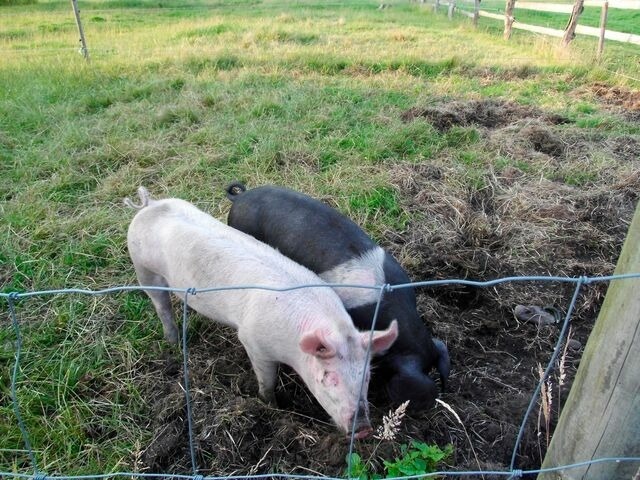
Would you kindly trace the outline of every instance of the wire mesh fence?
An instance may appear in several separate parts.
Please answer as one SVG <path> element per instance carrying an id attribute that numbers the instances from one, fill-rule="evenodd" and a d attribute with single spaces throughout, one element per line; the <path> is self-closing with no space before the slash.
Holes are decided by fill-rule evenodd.
<path id="1" fill-rule="evenodd" d="M 100 290 L 64 289 L 24 292 L 0 293 L 0 297 L 6 301 L 7 311 L 14 334 L 14 361 L 10 380 L 11 400 L 16 422 L 21 432 L 24 449 L 28 456 L 30 468 L 16 468 L 12 471 L 0 471 L 0 478 L 33 478 L 37 480 L 52 478 L 73 480 L 124 477 L 135 477 L 178 478 L 198 480 L 230 479 L 293 478 L 303 479 L 334 478 L 326 476 L 277 473 L 222 476 L 200 475 L 197 462 L 192 419 L 187 336 L 189 297 L 201 294 L 234 290 L 259 290 L 282 292 L 303 289 L 345 287 L 377 290 L 378 294 L 376 308 L 370 333 L 374 331 L 380 305 L 386 293 L 405 288 L 457 285 L 485 288 L 512 282 L 555 282 L 573 284 L 575 288 L 569 304 L 551 357 L 533 392 L 521 422 L 519 431 L 514 445 L 508 470 L 442 471 L 404 477 L 402 478 L 421 478 L 439 476 L 456 477 L 460 476 L 491 475 L 508 478 L 520 478 L 524 475 L 533 475 L 546 472 L 556 472 L 596 464 L 611 462 L 640 462 L 640 457 L 611 457 L 592 459 L 577 463 L 550 468 L 523 470 L 517 468 L 517 453 L 529 419 L 539 397 L 543 385 L 553 370 L 562 345 L 567 338 L 567 332 L 582 288 L 586 285 L 601 282 L 622 281 L 640 277 L 640 272 L 602 277 L 576 277 L 530 276 L 508 277 L 487 281 L 477 281 L 458 279 L 425 281 L 395 285 L 388 284 L 375 286 L 347 284 L 325 284 L 301 285 L 284 288 L 275 288 L 264 285 L 247 285 L 200 288 L 170 288 L 151 286 L 121 286 Z M 32 446 L 31 437 L 23 419 L 21 407 L 17 393 L 17 386 L 21 371 L 23 332 L 17 314 L 20 301 L 28 298 L 75 294 L 93 296 L 101 296 L 123 292 L 143 291 L 153 290 L 170 292 L 182 298 L 182 365 L 185 401 L 187 413 L 189 453 L 191 464 L 191 473 L 179 474 L 174 473 L 124 472 L 97 473 L 86 475 L 49 475 L 40 469 L 40 462 Z M 349 453 L 346 462 L 351 462 L 355 437 L 353 428 L 349 441 Z M 361 381 L 361 393 L 365 381 L 364 372 Z M 5 448 L 0 438 L 0 450 Z M 352 424 L 357 422 L 357 411 Z M 346 472 L 352 472 L 349 464 Z"/>

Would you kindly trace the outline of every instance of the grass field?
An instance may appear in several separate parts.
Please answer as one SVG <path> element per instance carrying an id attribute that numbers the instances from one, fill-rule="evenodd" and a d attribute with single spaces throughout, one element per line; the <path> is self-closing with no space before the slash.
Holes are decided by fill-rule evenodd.
<path id="1" fill-rule="evenodd" d="M 77 33 L 69 3 L 57 0 L 0 9 L 0 289 L 5 292 L 75 287 L 95 289 L 136 282 L 124 241 L 131 214 L 120 202 L 144 183 L 154 195 L 186 198 L 221 219 L 228 208 L 222 187 L 237 178 L 252 186 L 277 182 L 325 199 L 351 217 L 385 245 L 401 245 L 411 231 L 436 232 L 439 217 L 420 209 L 430 202 L 409 202 L 413 179 L 398 180 L 401 172 L 439 169 L 438 192 L 479 205 L 490 195 L 500 196 L 494 180 L 518 172 L 522 182 L 558 184 L 565 192 L 598 192 L 604 198 L 625 183 L 631 193 L 640 170 L 636 151 L 640 140 L 638 47 L 608 42 L 601 64 L 593 63 L 595 39 L 578 38 L 567 52 L 556 49 L 557 41 L 518 32 L 509 43 L 501 41 L 499 24 L 485 23 L 476 31 L 465 18 L 452 22 L 416 4 L 398 3 L 380 11 L 376 2 L 357 0 L 339 3 L 270 0 L 198 1 L 107 0 L 80 2 L 91 62 L 86 63 L 78 52 Z M 163 367 L 159 359 L 180 356 L 162 341 L 160 324 L 147 298 L 139 294 L 121 294 L 110 297 L 55 296 L 18 302 L 24 351 L 17 393 L 41 470 L 53 475 L 151 469 L 142 456 L 153 435 L 153 404 L 159 395 L 153 387 Z M 407 121 L 402 114 L 413 108 L 439 107 L 453 102 L 492 102 L 563 117 L 551 139 L 558 143 L 537 156 L 525 157 L 514 139 L 503 143 L 472 120 L 446 129 L 426 121 Z M 485 270 L 483 274 L 534 273 L 574 274 L 592 258 L 604 258 L 601 274 L 612 268 L 628 214 L 628 201 L 620 220 L 606 228 L 612 240 L 593 237 L 577 263 L 551 262 L 551 253 L 539 249 L 531 229 L 520 230 L 520 244 L 509 244 L 509 255 L 548 261 L 544 265 L 521 260 L 521 268 Z M 5 314 L 0 331 L 0 471 L 29 472 L 29 464 L 9 399 L 14 335 Z M 489 213 L 457 226 L 473 236 Z M 402 260 L 412 274 L 423 273 L 413 253 Z M 472 276 L 479 272 L 461 265 L 440 274 Z M 292 465 L 275 461 L 257 471 L 293 470 Z M 212 453 L 210 471 L 231 473 L 232 467 L 216 464 Z M 573 211 L 590 206 L 589 201 L 570 200 Z M 446 200 L 459 215 L 466 211 L 454 200 Z M 553 158 L 556 145 L 563 150 L 562 161 Z M 517 201 L 501 213 L 520 210 Z M 469 240 L 467 247 L 486 245 Z"/>

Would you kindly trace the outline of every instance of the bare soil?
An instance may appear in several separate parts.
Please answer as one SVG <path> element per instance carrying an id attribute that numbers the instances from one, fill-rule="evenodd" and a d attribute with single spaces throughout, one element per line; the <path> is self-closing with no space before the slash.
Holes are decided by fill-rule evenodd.
<path id="1" fill-rule="evenodd" d="M 608 104 L 622 107 L 634 111 L 640 111 L 640 91 L 636 90 L 630 90 L 622 87 L 612 86 L 602 83 L 596 83 L 590 86 L 590 89 L 597 98 L 603 102 Z"/>
<path id="2" fill-rule="evenodd" d="M 415 280 L 458 278 L 485 280 L 514 275 L 596 276 L 612 273 L 640 192 L 640 141 L 628 136 L 602 136 L 572 127 L 567 119 L 533 108 L 498 101 L 444 102 L 434 107 L 416 107 L 402 114 L 405 121 L 427 121 L 442 131 L 458 126 L 471 126 L 479 131 L 489 153 L 515 160 L 483 177 L 484 187 L 470 191 L 460 179 L 460 170 L 446 152 L 429 163 L 394 165 L 391 178 L 412 221 L 404 233 L 388 232 L 383 242 Z M 458 414 L 462 423 L 442 407 L 406 417 L 395 443 L 370 439 L 356 442 L 356 450 L 376 466 L 398 455 L 398 445 L 414 439 L 442 445 L 452 443 L 456 451 L 447 463 L 453 470 L 508 469 L 518 430 L 539 377 L 538 365 L 546 366 L 558 337 L 560 324 L 540 326 L 519 321 L 513 313 L 516 304 L 552 306 L 565 315 L 575 286 L 561 283 L 515 282 L 491 288 L 445 287 L 419 289 L 419 309 L 435 335 L 446 342 L 451 353 L 452 373 L 447 391 L 441 396 Z M 257 398 L 257 386 L 250 364 L 233 330 L 198 320 L 190 328 L 190 375 L 196 455 L 200 473 L 222 475 L 279 472 L 306 474 L 343 475 L 348 443 L 290 369 L 282 368 L 278 391 L 280 410 L 267 406 Z M 173 351 L 148 366 L 156 378 L 148 393 L 154 396 L 153 438 L 140 459 L 149 472 L 190 472 L 186 413 L 179 351 Z M 516 458 L 516 469 L 538 468 L 545 453 L 548 432 L 552 431 L 580 361 L 581 354 L 606 291 L 606 284 L 584 286 L 571 322 L 572 349 L 568 349 L 561 366 L 566 376 L 561 386 L 557 369 L 551 377 L 552 411 L 548 427 L 536 403 Z M 579 170 L 595 155 L 607 157 L 607 167 L 597 172 L 595 180 L 574 186 L 563 171 Z M 390 407 L 383 396 L 372 390 L 372 420 L 377 426 Z M 542 166 L 559 173 L 551 178 L 529 173 L 525 166 Z"/>

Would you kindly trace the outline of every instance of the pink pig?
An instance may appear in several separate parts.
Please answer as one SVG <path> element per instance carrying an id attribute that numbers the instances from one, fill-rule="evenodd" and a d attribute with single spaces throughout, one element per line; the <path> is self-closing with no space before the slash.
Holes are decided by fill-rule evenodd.
<path id="1" fill-rule="evenodd" d="M 274 391 L 279 363 L 288 364 L 298 373 L 317 400 L 340 428 L 350 434 L 357 413 L 354 435 L 359 438 L 367 435 L 371 430 L 366 399 L 369 379 L 370 358 L 366 355 L 371 333 L 357 331 L 336 293 L 328 286 L 284 291 L 272 291 L 257 289 L 236 289 L 214 292 L 199 292 L 188 297 L 188 305 L 202 315 L 235 328 L 251 362 L 258 381 L 260 396 L 268 402 L 275 402 Z M 141 204 L 137 205 L 125 198 L 125 204 L 139 210 L 131 222 L 128 232 L 128 248 L 141 286 L 156 286 L 180 288 L 197 288 L 254 285 L 282 288 L 311 284 L 318 285 L 324 283 L 317 275 L 252 237 L 223 224 L 186 201 L 178 199 L 152 200 L 145 188 L 137 189 Z M 146 290 L 162 322 L 166 340 L 176 344 L 178 335 L 168 292 Z M 383 354 L 394 342 L 398 333 L 397 324 L 394 320 L 387 329 L 373 332 L 370 350 L 372 354 Z M 363 375 L 365 379 L 361 396 L 360 389 Z"/>

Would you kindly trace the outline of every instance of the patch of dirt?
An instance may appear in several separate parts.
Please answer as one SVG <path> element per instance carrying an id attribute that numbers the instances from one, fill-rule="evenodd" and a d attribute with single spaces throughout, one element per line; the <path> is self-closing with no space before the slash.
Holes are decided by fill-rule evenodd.
<path id="1" fill-rule="evenodd" d="M 418 164 L 394 165 L 390 177 L 412 222 L 404 232 L 387 232 L 383 244 L 403 265 L 414 280 L 462 278 L 486 280 L 515 275 L 597 276 L 612 273 L 640 192 L 640 145 L 639 138 L 607 136 L 563 125 L 564 119 L 533 108 L 499 101 L 449 102 L 435 107 L 411 109 L 403 115 L 405 121 L 429 121 L 442 131 L 457 125 L 477 125 L 490 151 L 514 161 L 482 178 L 484 188 L 471 191 L 460 178 L 460 171 L 446 155 Z M 451 405 L 461 420 L 442 407 L 405 417 L 395 442 L 367 439 L 356 442 L 356 451 L 375 466 L 399 456 L 399 445 L 412 439 L 440 445 L 453 444 L 455 450 L 448 462 L 452 470 L 508 470 L 522 419 L 539 377 L 538 365 L 546 366 L 557 340 L 560 324 L 540 325 L 518 322 L 513 313 L 516 304 L 556 307 L 564 317 L 575 287 L 568 283 L 514 282 L 484 289 L 459 286 L 418 289 L 419 310 L 437 337 L 446 341 L 452 358 L 452 374 L 442 399 Z M 285 473 L 343 475 L 349 442 L 335 427 L 295 374 L 282 367 L 277 390 L 279 409 L 258 400 L 256 379 L 235 331 L 203 320 L 191 329 L 189 358 L 195 449 L 199 473 L 217 475 Z M 175 351 L 149 366 L 154 381 L 145 387 L 151 400 L 153 438 L 141 455 L 145 472 L 181 473 L 191 471 L 180 352 Z M 546 425 L 535 406 L 516 456 L 516 469 L 538 468 L 545 453 L 547 431 L 553 431 L 560 408 L 567 396 L 583 351 L 568 350 L 562 362 L 566 378 L 560 387 L 557 371 L 552 376 L 553 400 L 550 424 Z M 583 286 L 571 324 L 571 338 L 585 345 L 606 291 L 605 283 Z M 579 168 L 596 155 L 608 163 L 593 181 L 580 186 L 569 183 L 561 173 Z M 372 421 L 378 426 L 390 407 L 380 392 L 370 391 Z M 558 179 L 545 179 L 529 172 L 529 167 L 543 164 L 558 171 Z"/>
<path id="2" fill-rule="evenodd" d="M 430 122 L 438 131 L 445 131 L 455 126 L 463 126 L 476 125 L 488 128 L 502 127 L 526 118 L 539 118 L 548 123 L 555 124 L 567 123 L 569 119 L 553 114 L 545 114 L 533 107 L 524 106 L 500 100 L 478 100 L 467 102 L 455 101 L 427 107 L 415 107 L 403 113 L 400 118 L 406 122 L 412 121 L 419 118 L 423 118 Z"/>
<path id="3" fill-rule="evenodd" d="M 632 90 L 619 86 L 612 86 L 602 82 L 597 82 L 577 89 L 572 93 L 576 98 L 581 99 L 585 98 L 591 101 L 599 102 L 604 108 L 610 112 L 620 116 L 627 121 L 634 122 L 640 122 L 640 90 Z"/>
<path id="4" fill-rule="evenodd" d="M 543 71 L 530 65 L 522 65 L 516 67 L 501 69 L 503 68 L 497 69 L 490 67 L 472 67 L 463 72 L 470 78 L 479 79 L 482 84 L 486 85 L 500 81 L 510 81 L 527 79 L 531 80 L 536 78 L 543 74 Z"/>
<path id="5" fill-rule="evenodd" d="M 281 368 L 277 393 L 279 408 L 264 404 L 257 396 L 257 383 L 249 361 L 233 329 L 212 323 L 203 323 L 191 336 L 189 354 L 189 374 L 195 451 L 200 474 L 252 474 L 267 473 L 275 470 L 302 473 L 314 468 L 320 471 L 342 471 L 349 440 L 331 424 L 329 418 L 294 373 L 286 367 Z M 183 387 L 184 383 L 180 353 L 176 351 L 149 367 L 156 371 L 153 383 L 145 388 L 155 399 L 152 403 L 152 423 L 153 439 L 142 453 L 143 470 L 153 472 L 182 473 L 191 471 L 186 404 Z"/>
<path id="6" fill-rule="evenodd" d="M 606 104 L 621 107 L 628 110 L 635 111 L 640 111 L 640 90 L 629 90 L 622 87 L 614 86 L 610 86 L 604 83 L 596 82 L 589 87 L 590 92 L 598 98 L 602 102 Z"/>

